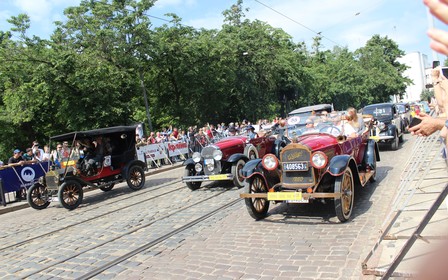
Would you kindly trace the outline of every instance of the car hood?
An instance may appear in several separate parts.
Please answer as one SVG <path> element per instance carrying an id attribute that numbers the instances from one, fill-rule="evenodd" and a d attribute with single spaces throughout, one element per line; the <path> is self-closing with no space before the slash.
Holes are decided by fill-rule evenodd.
<path id="1" fill-rule="evenodd" d="M 338 143 L 337 138 L 333 136 L 328 134 L 324 134 L 320 133 L 321 134 L 311 134 L 302 136 L 297 139 L 299 143 L 308 147 L 313 151 L 318 150 L 324 147 L 331 145 L 337 145 Z"/>
<path id="2" fill-rule="evenodd" d="M 213 144 L 218 147 L 222 150 L 224 150 L 230 147 L 241 144 L 245 144 L 247 140 L 247 137 L 245 136 L 232 136 L 221 139 Z"/>

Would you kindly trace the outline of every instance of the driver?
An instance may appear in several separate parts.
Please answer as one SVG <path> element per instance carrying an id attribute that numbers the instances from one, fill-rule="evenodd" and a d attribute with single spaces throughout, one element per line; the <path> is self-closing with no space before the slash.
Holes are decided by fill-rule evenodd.
<path id="1" fill-rule="evenodd" d="M 302 134 L 314 133 L 318 133 L 319 131 L 315 126 L 314 120 L 310 118 L 306 120 L 306 124 L 302 132 Z"/>
<path id="2" fill-rule="evenodd" d="M 103 140 L 101 136 L 97 136 L 93 142 L 87 139 L 84 140 L 82 144 L 86 147 L 85 150 L 85 155 L 86 155 L 84 159 L 85 166 L 85 170 L 87 174 L 87 176 L 90 176 L 96 173 L 97 173 L 97 168 L 101 163 L 103 159 L 104 153 L 104 151 Z"/>

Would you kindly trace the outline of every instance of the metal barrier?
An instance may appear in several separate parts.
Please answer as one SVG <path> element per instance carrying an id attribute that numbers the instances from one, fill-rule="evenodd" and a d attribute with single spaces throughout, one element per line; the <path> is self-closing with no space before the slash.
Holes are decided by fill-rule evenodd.
<path id="1" fill-rule="evenodd" d="M 408 159 L 403 172 L 401 175 L 400 184 L 396 193 L 392 201 L 392 208 L 385 219 L 381 229 L 381 234 L 377 241 L 363 262 L 362 267 L 363 274 L 370 275 L 381 276 L 381 279 L 387 279 L 392 276 L 395 277 L 411 277 L 415 276 L 413 272 L 405 271 L 395 272 L 398 266 L 405 256 L 409 251 L 417 239 L 422 238 L 420 235 L 442 203 L 448 192 L 448 185 L 445 186 L 433 204 L 429 209 L 423 209 L 420 211 L 427 211 L 424 217 L 417 226 L 417 229 L 408 237 L 406 242 L 398 254 L 387 268 L 369 267 L 368 263 L 377 251 L 381 243 L 385 240 L 397 240 L 399 237 L 389 234 L 392 227 L 399 221 L 400 215 L 406 211 L 410 203 L 417 191 L 421 191 L 424 180 L 428 180 L 428 175 L 437 162 L 441 161 L 440 149 L 443 147 L 439 143 L 439 133 L 435 133 L 428 137 L 418 137 L 412 151 L 411 155 Z M 444 180 L 448 178 L 446 174 L 446 165 L 442 167 L 442 176 L 431 178 Z"/>

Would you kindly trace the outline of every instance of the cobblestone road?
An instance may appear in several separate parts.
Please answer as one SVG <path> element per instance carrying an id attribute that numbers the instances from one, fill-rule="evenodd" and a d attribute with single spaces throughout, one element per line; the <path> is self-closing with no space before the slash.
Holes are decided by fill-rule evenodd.
<path id="1" fill-rule="evenodd" d="M 331 205 L 281 205 L 271 208 L 270 214 L 264 221 L 254 221 L 249 215 L 242 200 L 202 222 L 167 239 L 160 244 L 131 257 L 94 277 L 96 279 L 362 279 L 361 263 L 378 236 L 378 231 L 387 213 L 401 173 L 414 140 L 408 134 L 399 151 L 382 150 L 378 170 L 377 183 L 368 185 L 355 195 L 354 214 L 349 222 L 342 224 L 337 221 Z M 148 177 L 145 188 L 136 192 L 131 191 L 123 184 L 108 193 L 94 191 L 87 193 L 83 204 L 75 211 L 68 211 L 55 203 L 41 212 L 30 208 L 1 215 L 2 229 L 0 236 L 0 278 L 7 279 L 75 279 L 95 268 L 128 252 L 132 249 L 159 237 L 238 197 L 243 190 L 214 184 L 192 192 L 179 182 L 183 172 L 182 168 Z"/>

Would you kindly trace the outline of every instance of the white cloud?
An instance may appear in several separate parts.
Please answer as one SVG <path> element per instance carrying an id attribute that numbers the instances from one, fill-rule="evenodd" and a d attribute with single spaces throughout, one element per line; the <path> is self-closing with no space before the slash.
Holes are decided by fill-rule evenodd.
<path id="1" fill-rule="evenodd" d="M 189 7 L 197 4 L 197 0 L 158 0 L 155 4 L 154 6 L 157 8 L 163 8 L 176 6 L 174 7 L 185 6 Z"/>
<path id="2" fill-rule="evenodd" d="M 50 1 L 44 0 L 14 0 L 14 5 L 18 7 L 21 10 L 30 16 L 31 20 L 39 21 L 43 20 L 49 16 L 52 8 L 52 3 L 51 5 Z"/>

